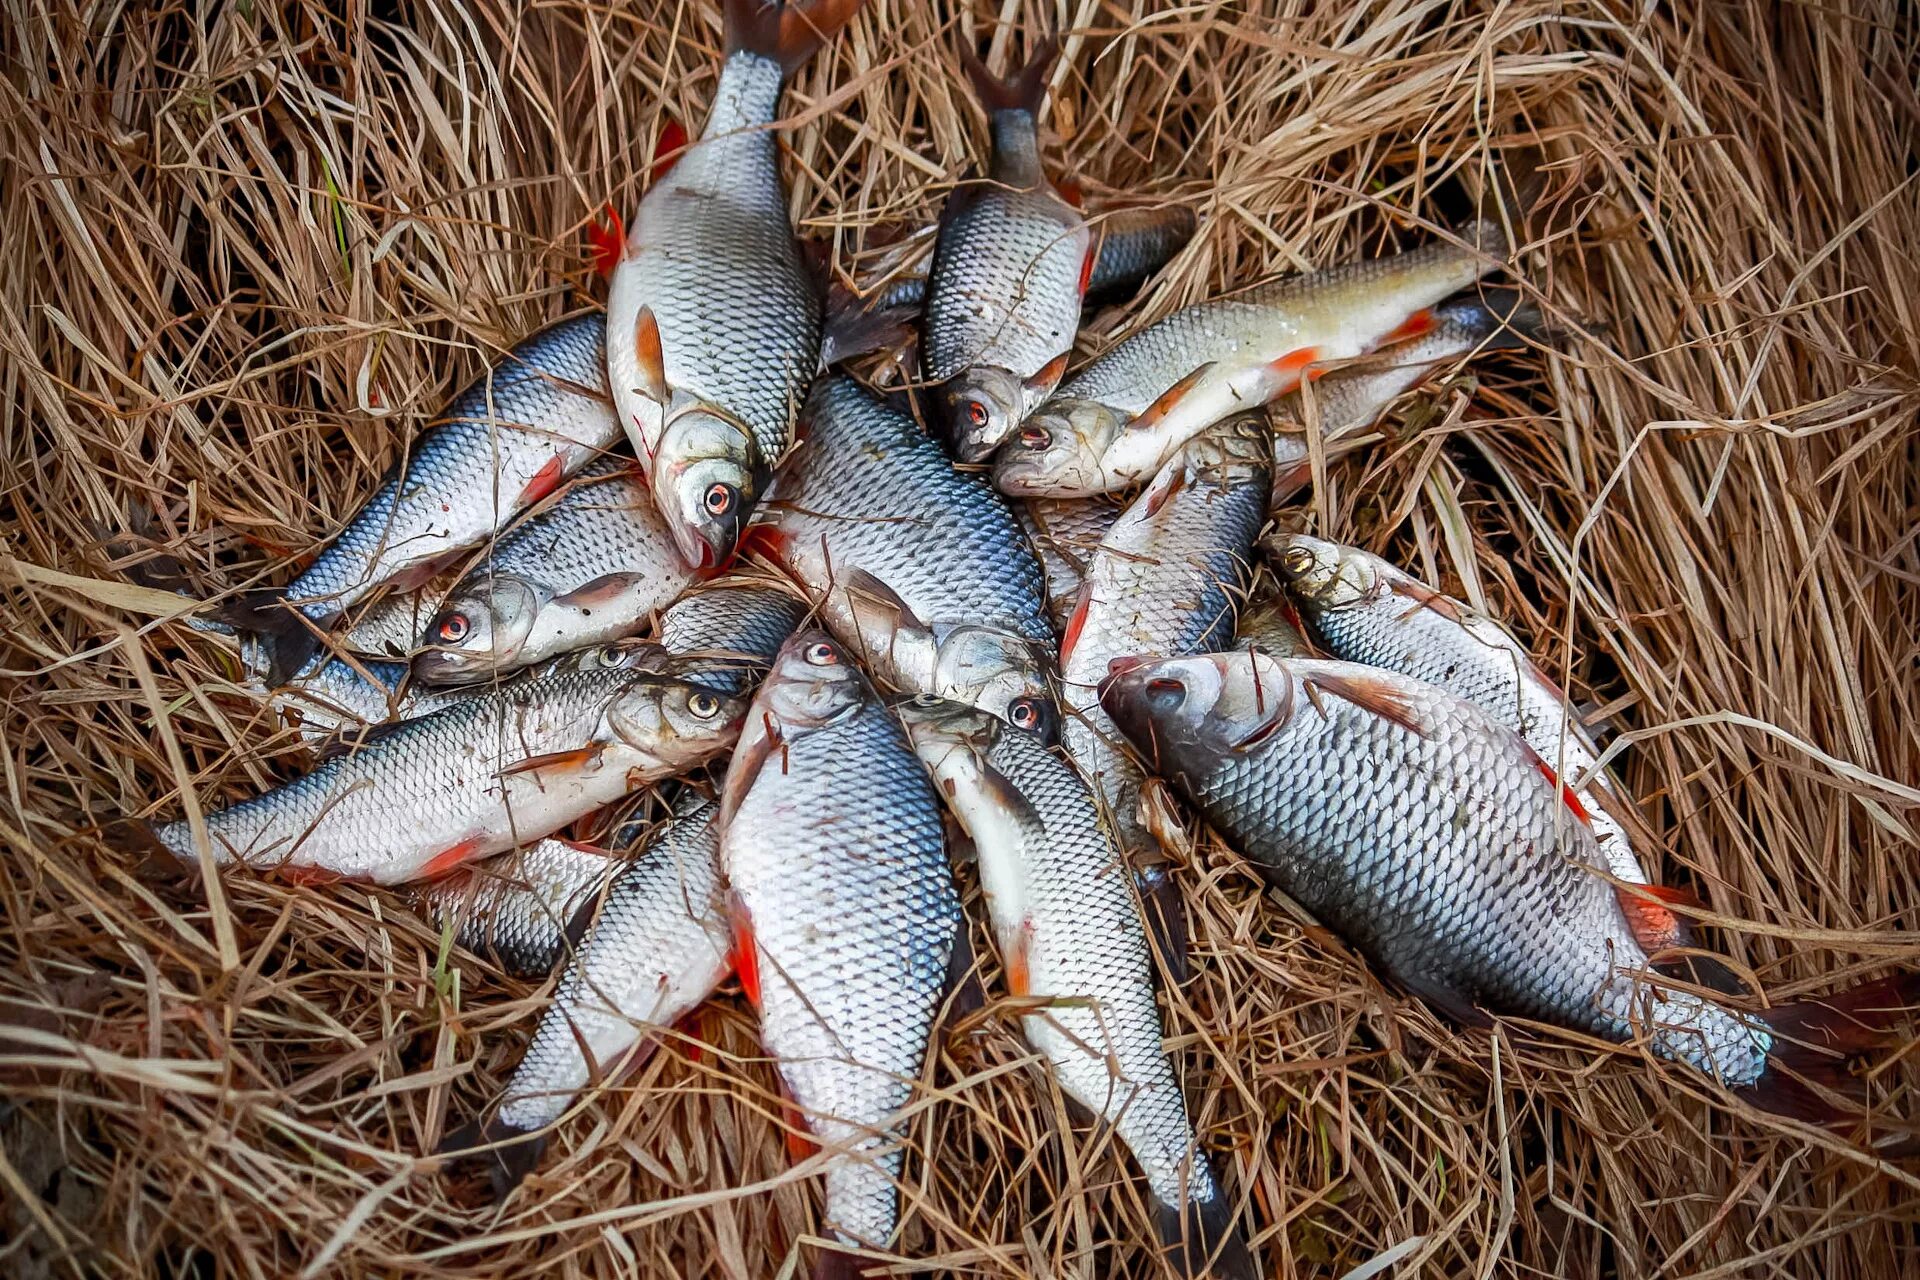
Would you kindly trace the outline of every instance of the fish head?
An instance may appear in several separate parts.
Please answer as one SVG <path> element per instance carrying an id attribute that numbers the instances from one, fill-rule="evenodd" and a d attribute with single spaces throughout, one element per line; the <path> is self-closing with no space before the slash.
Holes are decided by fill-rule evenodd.
<path id="1" fill-rule="evenodd" d="M 856 667 L 851 653 L 821 630 L 809 629 L 795 633 L 781 648 L 760 691 L 756 706 L 784 730 L 815 730 L 835 724 L 856 712 L 871 696 L 871 688 Z"/>
<path id="2" fill-rule="evenodd" d="M 939 404 L 955 457 L 964 464 L 985 462 L 1019 424 L 1028 404 L 1025 383 L 1008 370 L 990 366 L 970 368 L 941 385 L 938 392 Z"/>
<path id="3" fill-rule="evenodd" d="M 916 751 L 938 780 L 942 775 L 943 763 L 949 755 L 976 755 L 984 759 L 1006 723 L 1000 718 L 976 706 L 931 694 L 921 694 L 895 703 L 895 709 Z"/>
<path id="4" fill-rule="evenodd" d="M 1262 654 L 1238 651 L 1179 658 L 1115 659 L 1099 690 L 1101 706 L 1155 772 L 1167 777 L 1185 776 L 1196 781 L 1210 776 L 1224 759 L 1250 751 L 1271 738 L 1291 721 L 1296 703 L 1294 677 L 1285 665 Z"/>
<path id="5" fill-rule="evenodd" d="M 1107 450 L 1127 424 L 1127 416 L 1095 400 L 1054 397 L 1033 414 L 1003 444 L 994 463 L 994 484 L 1001 492 L 1017 496 L 1087 496 L 1108 491 L 1109 485 L 1101 464 Z"/>
<path id="6" fill-rule="evenodd" d="M 1312 613 L 1324 613 L 1377 600 L 1391 588 L 1377 558 L 1358 549 L 1302 534 L 1275 534 L 1263 544 L 1268 560 L 1280 577 L 1288 592 Z"/>
<path id="7" fill-rule="evenodd" d="M 1045 665 L 1030 642 L 1016 635 L 988 626 L 962 624 L 936 630 L 936 654 L 930 692 L 978 708 L 1050 745 L 1058 739 L 1059 709 L 1046 676 Z"/>
<path id="8" fill-rule="evenodd" d="M 609 702 L 604 717 L 604 739 L 621 743 L 639 756 L 648 767 L 676 773 L 706 761 L 733 744 L 746 715 L 748 701 L 662 672 L 636 673 Z"/>
<path id="9" fill-rule="evenodd" d="M 1269 485 L 1273 454 L 1272 435 L 1263 410 L 1235 415 L 1202 431 L 1183 447 L 1182 457 L 1189 472 L 1202 481 L 1226 490 L 1245 484 Z"/>
<path id="10" fill-rule="evenodd" d="M 653 463 L 651 485 L 676 546 L 685 561 L 699 570 L 716 570 L 731 560 L 749 517 L 770 476 L 749 431 L 739 421 L 698 406 L 678 413 L 666 425 Z"/>
<path id="11" fill-rule="evenodd" d="M 563 672 L 626 671 L 663 671 L 670 656 L 669 651 L 655 641 L 629 639 L 569 652 L 555 657 L 540 668 L 542 675 Z"/>
<path id="12" fill-rule="evenodd" d="M 473 682 L 513 665 L 526 648 L 547 595 L 532 584 L 514 576 L 489 574 L 483 570 L 469 583 L 457 588 L 426 627 L 422 646 L 413 659 L 413 677 L 430 686 Z"/>

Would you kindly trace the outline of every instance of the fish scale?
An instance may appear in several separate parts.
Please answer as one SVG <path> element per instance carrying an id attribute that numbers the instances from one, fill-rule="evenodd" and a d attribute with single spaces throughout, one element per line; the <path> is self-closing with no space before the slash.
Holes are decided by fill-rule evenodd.
<path id="1" fill-rule="evenodd" d="M 1089 563 L 1097 547 L 1125 508 L 1103 497 L 1085 499 L 1016 499 L 1009 504 L 1026 532 L 1041 565 L 1046 588 L 1048 616 L 1057 628 L 1063 630 L 1072 613 Z"/>
<path id="2" fill-rule="evenodd" d="M 455 942 L 471 951 L 493 957 L 509 974 L 529 978 L 545 977 L 566 952 L 574 923 L 591 908 L 610 880 L 629 863 L 616 840 L 605 850 L 550 837 L 518 850 L 492 858 L 421 887 L 414 895 L 415 904 L 435 927 L 452 926 Z"/>

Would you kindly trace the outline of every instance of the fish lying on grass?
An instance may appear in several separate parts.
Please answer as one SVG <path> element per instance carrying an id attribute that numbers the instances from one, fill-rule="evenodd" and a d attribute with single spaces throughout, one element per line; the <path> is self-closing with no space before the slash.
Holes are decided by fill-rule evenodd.
<path id="1" fill-rule="evenodd" d="M 694 574 L 678 555 L 637 467 L 629 460 L 610 457 L 592 464 L 571 482 L 550 507 L 515 527 L 467 572 L 426 627 L 413 663 L 416 678 L 429 685 L 469 683 L 540 663 L 554 655 L 631 635 L 692 582 Z"/>
<path id="2" fill-rule="evenodd" d="M 597 918 L 585 934 L 493 1114 L 449 1134 L 438 1147 L 441 1155 L 486 1148 L 494 1193 L 503 1197 L 538 1161 L 547 1131 L 590 1084 L 636 1068 L 658 1044 L 665 1028 L 706 999 L 730 972 L 728 928 L 717 861 L 717 806 L 696 797 L 683 804 L 657 838 L 612 880 Z"/>
<path id="3" fill-rule="evenodd" d="M 794 1110 L 795 1137 L 826 1150 L 824 1235 L 847 1246 L 885 1247 L 895 1230 L 903 1156 L 898 1125 L 925 1058 L 964 923 L 945 853 L 939 802 L 899 724 L 841 648 L 819 631 L 800 631 L 785 645 L 754 702 L 722 791 L 721 860 L 728 884 L 736 966 Z M 829 1250 L 816 1266 L 815 1277 L 852 1276 L 858 1265 L 840 1250 Z"/>
<path id="4" fill-rule="evenodd" d="M 897 707 L 909 736 L 949 806 L 978 849 L 981 880 L 1011 995 L 1045 1002 L 1021 1019 L 1025 1037 L 1049 1059 L 1064 1095 L 1114 1127 L 1147 1176 L 1163 1238 L 1175 1251 L 1181 1275 L 1203 1275 L 1210 1259 L 1215 1276 L 1250 1278 L 1256 1273 L 1232 1219 L 1232 1208 L 1201 1152 L 1163 1038 L 1149 944 L 1126 860 L 1110 837 L 1091 793 L 1077 774 L 1039 741 L 972 707 L 921 697 Z"/>
<path id="5" fill-rule="evenodd" d="M 563 672 L 502 687 L 426 716 L 377 728 L 355 746 L 291 783 L 205 816 L 214 864 L 240 863 L 303 880 L 354 879 L 389 884 L 445 875 L 465 862 L 539 839 L 645 783 L 685 772 L 728 749 L 738 735 L 744 702 L 663 673 Z M 156 827 L 154 833 L 166 848 L 188 861 L 197 856 L 189 824 L 184 819 Z"/>
<path id="6" fill-rule="evenodd" d="M 858 9 L 860 0 L 805 0 L 801 3 L 725 0 L 727 52 L 703 134 L 650 189 L 636 212 L 612 280 L 608 306 L 607 371 L 619 418 L 649 476 L 649 487 L 685 561 L 699 569 L 713 569 L 729 561 L 776 464 L 791 443 L 795 417 L 819 361 L 822 302 L 790 223 L 774 128 L 783 81 Z"/>
<path id="7" fill-rule="evenodd" d="M 789 590 L 752 581 L 720 579 L 688 593 L 660 614 L 657 638 L 631 639 L 563 656 L 550 665 L 556 669 L 669 671 L 683 680 L 732 695 L 749 696 L 779 649 L 805 616 L 808 605 Z"/>
<path id="8" fill-rule="evenodd" d="M 491 959 L 509 974 L 529 979 L 547 976 L 580 935 L 608 883 L 630 862 L 623 838 L 616 838 L 603 848 L 550 836 L 524 848 L 481 860 L 418 888 L 412 895 L 415 904 L 436 928 L 451 927 L 457 944 Z"/>
<path id="9" fill-rule="evenodd" d="M 1748 1014 L 1645 979 L 1648 959 L 1623 903 L 1634 890 L 1617 890 L 1598 873 L 1607 866 L 1578 800 L 1519 734 L 1475 705 L 1428 683 L 1359 664 L 1235 653 L 1120 663 L 1102 691 L 1103 706 L 1153 767 L 1198 807 L 1215 829 L 1318 920 L 1335 930 L 1410 989 L 1462 1021 L 1484 1022 L 1488 1013 L 1526 1017 L 1625 1043 L 1643 1037 L 1652 1052 L 1713 1076 L 1761 1107 L 1811 1119 L 1835 1114 L 1827 1094 L 1853 1093 L 1844 1055 L 1879 1043 L 1902 1007 L 1920 999 L 1920 974 L 1909 974 L 1821 1000 Z"/>

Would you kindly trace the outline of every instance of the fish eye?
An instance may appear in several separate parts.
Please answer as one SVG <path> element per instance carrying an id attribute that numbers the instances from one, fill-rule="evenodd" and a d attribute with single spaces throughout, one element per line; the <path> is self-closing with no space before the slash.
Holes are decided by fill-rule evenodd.
<path id="1" fill-rule="evenodd" d="M 1018 439 L 1022 448 L 1036 451 L 1048 448 L 1052 442 L 1052 435 L 1046 428 L 1035 426 L 1028 426 L 1021 429 Z"/>
<path id="2" fill-rule="evenodd" d="M 1010 704 L 1008 710 L 1008 719 L 1014 726 L 1024 730 L 1036 729 L 1041 720 L 1040 710 L 1034 700 L 1029 698 L 1021 698 Z"/>
<path id="3" fill-rule="evenodd" d="M 1302 576 L 1314 567 L 1315 558 L 1311 550 L 1302 546 L 1288 548 L 1282 555 L 1282 568 L 1291 575 Z"/>
<path id="4" fill-rule="evenodd" d="M 706 512 L 715 518 L 724 517 L 732 510 L 738 499 L 738 492 L 733 486 L 720 482 L 716 482 L 708 487 L 703 496 L 702 503 Z"/>
<path id="5" fill-rule="evenodd" d="M 436 635 L 441 642 L 452 644 L 458 643 L 467 637 L 471 629 L 470 619 L 463 613 L 454 612 L 444 616 L 436 628 Z"/>
<path id="6" fill-rule="evenodd" d="M 598 650 L 595 658 L 604 668 L 618 668 L 627 665 L 632 655 L 632 650 L 619 645 L 607 645 Z"/>
<path id="7" fill-rule="evenodd" d="M 699 719 L 710 719 L 718 713 L 720 706 L 718 699 L 712 694 L 704 692 L 695 692 L 689 697 L 687 705 L 690 712 Z"/>
<path id="8" fill-rule="evenodd" d="M 819 641 L 807 647 L 803 655 L 805 661 L 812 665 L 825 666 L 837 663 L 839 659 L 838 649 L 831 642 Z"/>
<path id="9" fill-rule="evenodd" d="M 911 705 L 923 708 L 933 708 L 942 704 L 945 700 L 936 694 L 922 693 L 913 696 L 910 700 Z"/>
<path id="10" fill-rule="evenodd" d="M 975 428 L 984 427 L 989 423 L 989 413 L 985 406 L 978 400 L 970 400 L 966 403 L 965 410 L 969 421 Z"/>

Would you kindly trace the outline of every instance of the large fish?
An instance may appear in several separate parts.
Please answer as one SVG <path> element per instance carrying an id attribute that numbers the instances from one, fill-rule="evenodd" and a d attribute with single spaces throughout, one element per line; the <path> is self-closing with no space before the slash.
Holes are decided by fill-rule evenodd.
<path id="1" fill-rule="evenodd" d="M 737 737 L 745 702 L 664 674 L 613 671 L 566 672 L 502 687 L 427 716 L 386 726 L 294 781 L 205 817 L 215 864 L 241 863 L 303 879 L 354 879 L 391 884 L 443 875 L 468 861 L 541 838 L 640 785 L 686 771 L 724 751 Z M 189 824 L 181 820 L 154 828 L 162 844 L 186 860 L 196 856 Z"/>
<path id="2" fill-rule="evenodd" d="M 1131 504 L 1095 550 L 1061 646 L 1062 743 L 1107 810 L 1121 841 L 1131 851 L 1148 850 L 1150 838 L 1137 815 L 1141 775 L 1099 705 L 1098 688 L 1114 659 L 1133 656 L 1176 656 L 1222 649 L 1231 644 L 1238 604 L 1251 578 L 1253 543 L 1266 519 L 1271 441 L 1259 414 L 1244 414 L 1213 426 L 1192 441 Z"/>
<path id="3" fill-rule="evenodd" d="M 629 460 L 609 457 L 582 471 L 550 507 L 519 525 L 467 572 L 426 627 L 413 666 L 415 677 L 428 685 L 469 683 L 533 665 L 561 653 L 625 637 L 645 627 L 654 611 L 674 599 L 693 579 L 694 573 L 679 556 L 637 467 Z"/>
<path id="4" fill-rule="evenodd" d="M 760 1012 L 762 1039 L 806 1131 L 828 1153 L 824 1233 L 843 1244 L 885 1247 L 897 1224 L 897 1183 L 903 1162 L 898 1125 L 927 1051 L 963 920 L 944 850 L 940 805 L 902 729 L 842 648 L 819 631 L 801 631 L 786 644 L 753 704 L 722 793 L 721 848 L 740 980 Z M 856 1270 L 848 1255 L 830 1250 L 815 1276 L 852 1276 Z"/>
<path id="5" fill-rule="evenodd" d="M 1271 281 L 1234 295 L 1189 306 L 1135 333 L 1071 377 L 1009 439 L 995 461 L 995 484 L 1008 494 L 1074 496 L 1114 491 L 1147 481 L 1196 432 L 1233 414 L 1268 404 L 1296 389 L 1320 365 L 1361 355 L 1383 345 L 1424 333 L 1434 325 L 1433 307 L 1501 265 L 1511 250 L 1502 222 L 1491 214 L 1467 226 L 1457 239 L 1443 240 L 1400 255 Z"/>
<path id="6" fill-rule="evenodd" d="M 568 319 L 526 339 L 458 396 L 412 444 L 401 464 L 306 570 L 284 588 L 248 602 L 245 621 L 266 637 L 276 679 L 303 668 L 341 615 L 382 588 L 404 592 L 420 585 L 460 553 L 481 542 L 557 488 L 567 476 L 619 441 L 621 432 L 606 390 L 603 317 L 596 313 Z"/>
<path id="7" fill-rule="evenodd" d="M 805 411 L 803 439 L 781 475 L 763 541 L 772 556 L 819 605 L 824 623 L 861 656 L 882 683 L 902 692 L 935 694 L 976 705 L 1048 737 L 1057 721 L 1046 673 L 1053 634 L 1045 616 L 1041 573 L 1032 549 L 1005 501 L 976 477 L 956 472 L 941 447 L 921 433 L 911 418 L 881 403 L 849 378 L 829 375 L 817 385 Z"/>
<path id="8" fill-rule="evenodd" d="M 729 560 L 773 469 L 790 445 L 795 417 L 819 361 L 822 304 L 790 223 L 774 128 L 783 80 L 858 9 L 860 0 L 808 0 L 802 3 L 726 0 L 727 53 L 704 132 L 642 199 L 612 278 L 608 308 L 607 371 L 621 422 L 649 474 L 650 488 L 683 557 L 696 568 L 711 569 Z"/>
<path id="9" fill-rule="evenodd" d="M 921 349 L 923 377 L 933 386 L 950 444 L 961 462 L 984 462 L 1017 425 L 1051 393 L 1065 370 L 1095 259 L 1096 239 L 1084 214 L 1056 191 L 1042 168 L 1037 119 L 1059 44 L 1050 38 L 1012 80 L 997 80 L 965 44 L 960 57 L 989 118 L 993 152 L 985 175 L 957 184 L 946 201 L 928 281 Z"/>
<path id="10" fill-rule="evenodd" d="M 1519 734 L 1471 703 L 1431 684 L 1353 663 L 1233 653 L 1122 664 L 1103 690 L 1104 707 L 1155 769 L 1191 799 L 1220 833 L 1304 907 L 1409 988 L 1464 1021 L 1484 1021 L 1487 1013 L 1527 1017 L 1622 1042 L 1641 1038 L 1654 1053 L 1710 1074 L 1762 1105 L 1799 1115 L 1824 1115 L 1827 1105 L 1794 1077 L 1845 1090 L 1844 1052 L 1878 1041 L 1889 1008 L 1913 1002 L 1920 974 L 1827 1000 L 1748 1014 L 1644 979 L 1648 961 L 1617 890 L 1598 874 L 1606 863 L 1576 799 Z"/>
<path id="11" fill-rule="evenodd" d="M 656 839 L 612 880 L 597 918 L 584 935 L 493 1115 L 447 1135 L 438 1150 L 448 1154 L 488 1146 L 494 1193 L 502 1196 L 533 1167 L 544 1144 L 543 1132 L 562 1117 L 589 1084 L 633 1068 L 659 1043 L 658 1032 L 703 1001 L 730 972 L 728 927 L 717 860 L 716 804 L 697 798 L 683 805 Z"/>
<path id="12" fill-rule="evenodd" d="M 1073 613 L 1091 556 L 1125 508 L 1121 503 L 1104 497 L 1085 499 L 1012 499 L 1009 504 L 1027 534 L 1041 566 L 1045 583 L 1048 616 L 1056 629 L 1063 632 Z"/>
<path id="13" fill-rule="evenodd" d="M 1107 832 L 1093 797 L 1076 772 L 1035 739 L 972 707 L 921 697 L 897 707 L 923 763 L 978 850 L 980 876 L 1011 995 L 1045 1002 L 1021 1019 L 1025 1037 L 1050 1060 L 1063 1093 L 1112 1126 L 1145 1172 L 1163 1237 L 1175 1248 L 1184 1275 L 1199 1275 L 1216 1252 L 1215 1275 L 1252 1277 L 1255 1273 L 1232 1219 L 1232 1209 L 1199 1147 L 1172 1064 L 1165 1052 L 1149 943 L 1126 860 Z"/>
<path id="14" fill-rule="evenodd" d="M 524 848 L 479 861 L 417 888 L 413 902 L 434 926 L 452 929 L 454 940 L 471 951 L 490 958 L 515 977 L 536 978 L 547 976 L 579 936 L 606 886 L 629 862 L 619 836 L 603 848 L 550 836 Z"/>

